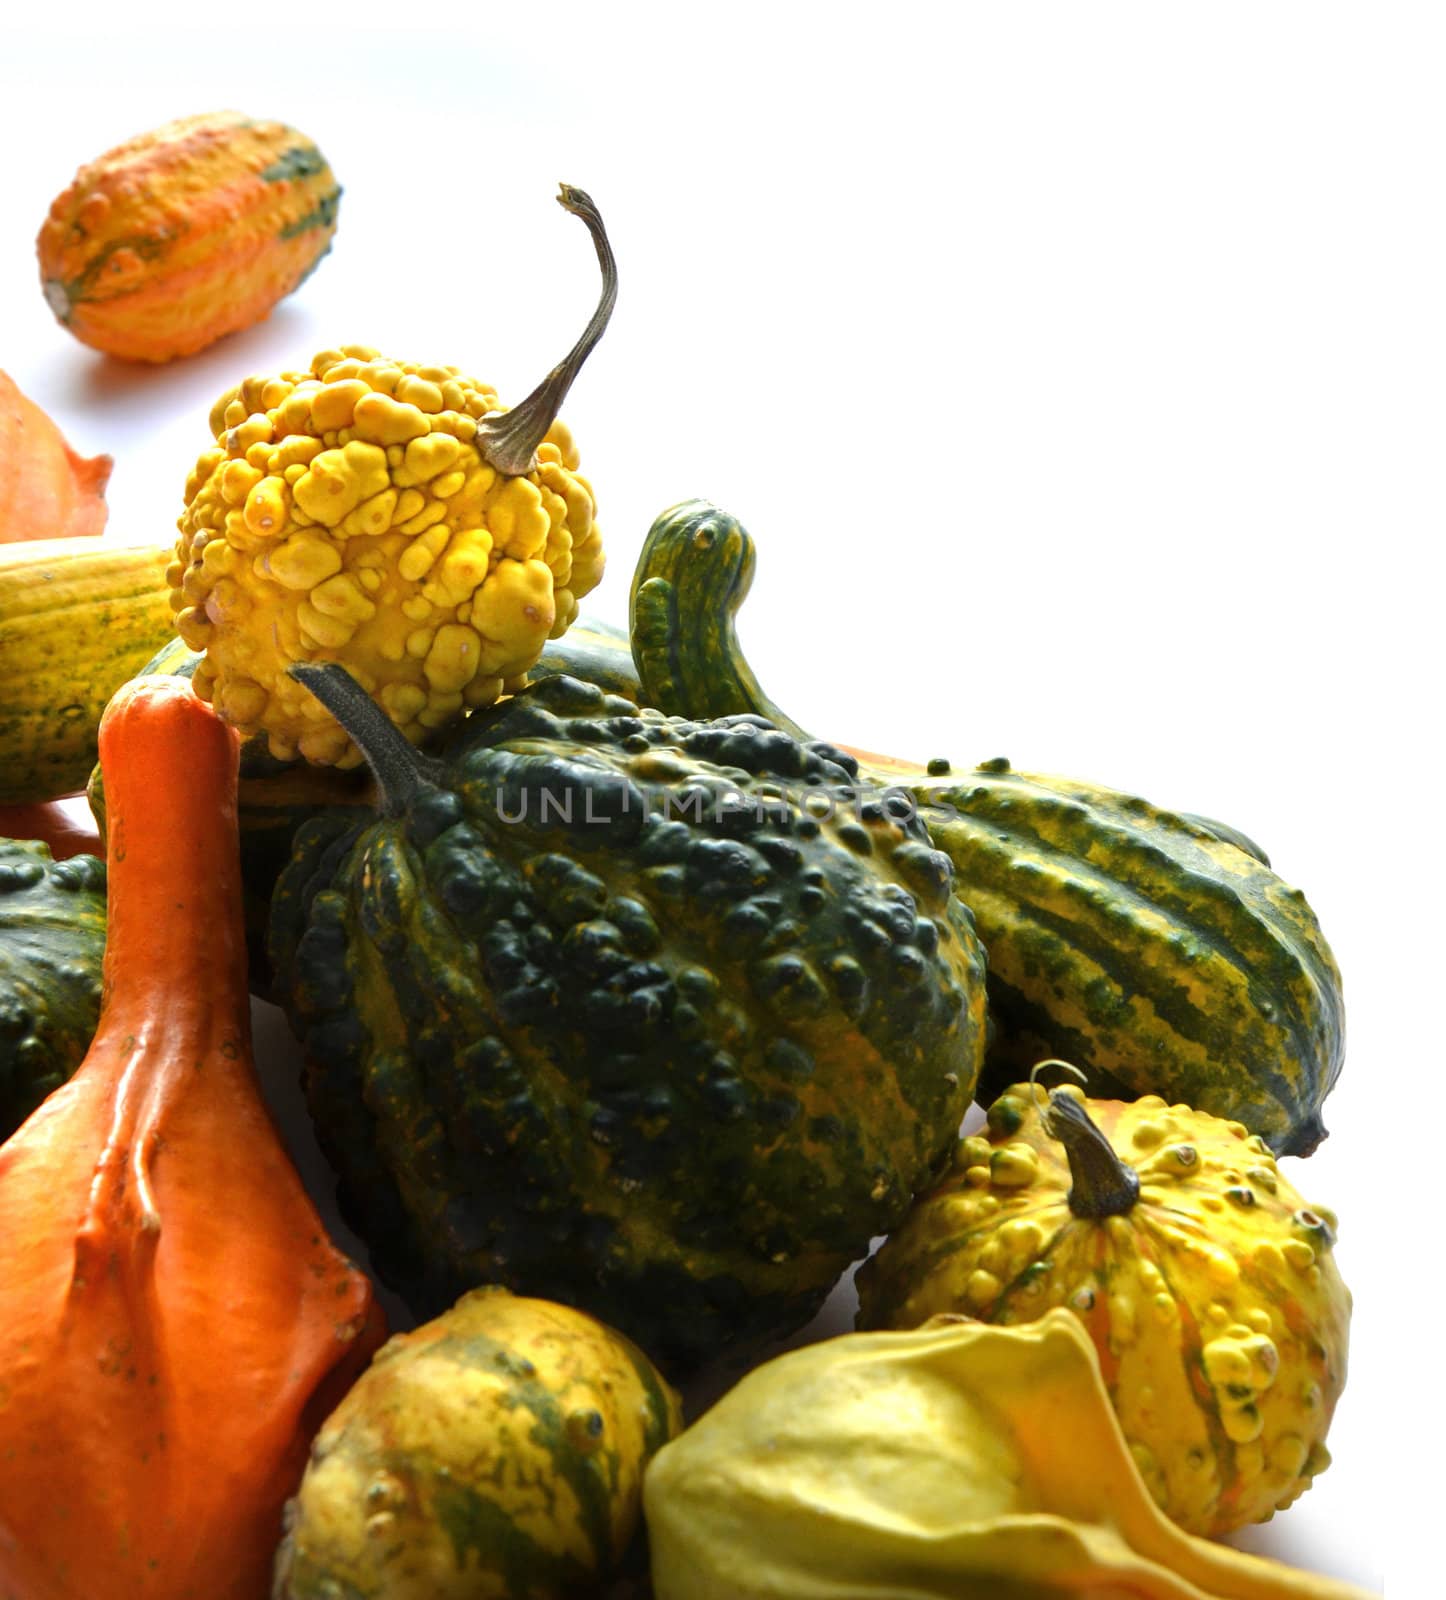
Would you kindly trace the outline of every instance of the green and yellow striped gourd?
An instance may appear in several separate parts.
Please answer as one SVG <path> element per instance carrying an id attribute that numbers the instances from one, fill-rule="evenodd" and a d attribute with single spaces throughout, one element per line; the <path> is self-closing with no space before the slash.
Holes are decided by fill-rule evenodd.
<path id="1" fill-rule="evenodd" d="M 1279 1153 L 1307 1155 L 1325 1134 L 1319 1111 L 1340 1070 L 1345 1044 L 1340 974 L 1315 917 L 1300 891 L 1281 881 L 1258 848 L 1235 830 L 1100 785 L 1012 770 L 1003 760 L 955 771 L 946 760 L 919 766 L 860 754 L 860 781 L 902 786 L 913 798 L 935 844 L 955 865 L 955 893 L 969 905 L 988 954 L 992 1041 L 979 1093 L 986 1101 L 1044 1056 L 1063 1056 L 1087 1071 L 1092 1095 L 1126 1098 L 1153 1093 L 1244 1124 Z M 645 544 L 632 589 L 632 637 L 643 702 L 677 715 L 712 716 L 752 712 L 807 738 L 762 692 L 739 647 L 733 621 L 752 581 L 755 547 L 744 527 L 718 508 L 696 500 L 671 509 L 656 521 Z"/>

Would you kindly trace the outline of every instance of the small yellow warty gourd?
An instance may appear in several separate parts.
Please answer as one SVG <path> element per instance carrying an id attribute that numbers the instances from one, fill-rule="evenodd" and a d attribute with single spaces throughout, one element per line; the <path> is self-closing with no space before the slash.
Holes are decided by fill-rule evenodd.
<path id="1" fill-rule="evenodd" d="M 556 408 L 608 319 L 617 286 L 611 253 L 594 206 L 580 191 L 563 189 L 562 203 L 589 224 L 603 269 L 604 295 L 588 329 L 567 360 L 519 407 L 502 412 L 495 391 L 451 367 L 401 364 L 360 345 L 322 351 L 305 371 L 249 379 L 220 398 L 209 418 L 214 439 L 189 478 L 175 561 L 168 572 L 178 633 L 205 658 L 195 670 L 195 690 L 246 736 L 265 732 L 272 755 L 346 767 L 360 764 L 360 753 L 317 700 L 287 674 L 293 662 L 317 660 L 341 662 L 413 743 L 477 706 L 489 704 L 536 662 L 548 638 L 563 634 L 604 569 L 593 492 Z"/>
<path id="2" fill-rule="evenodd" d="M 1072 1084 L 1052 1091 L 1020 1083 L 993 1102 L 986 1132 L 962 1140 L 952 1169 L 858 1274 L 862 1328 L 912 1328 L 941 1312 L 959 1312 L 986 1322 L 1017 1324 L 1066 1306 L 1089 1333 L 1137 1467 L 1163 1511 L 1192 1533 L 1219 1534 L 1268 1517 L 1291 1503 L 1329 1462 L 1325 1436 L 1345 1380 L 1350 1297 L 1332 1257 L 1336 1221 L 1330 1211 L 1304 1204 L 1262 1139 L 1236 1124 L 1148 1095 L 1132 1103 L 1086 1100 Z"/>

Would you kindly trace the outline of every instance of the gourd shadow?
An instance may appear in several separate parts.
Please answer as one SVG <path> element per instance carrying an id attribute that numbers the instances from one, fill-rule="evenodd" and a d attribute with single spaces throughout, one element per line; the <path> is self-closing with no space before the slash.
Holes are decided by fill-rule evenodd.
<path id="1" fill-rule="evenodd" d="M 261 1090 L 288 1153 L 333 1242 L 365 1271 L 370 1269 L 368 1249 L 342 1217 L 337 1200 L 335 1176 L 316 1139 L 302 1086 L 302 1054 L 279 1008 L 254 998 L 252 1004 L 253 1053 Z M 418 1322 L 399 1297 L 387 1289 L 372 1273 L 373 1286 L 392 1333 L 408 1330 Z"/>
<path id="2" fill-rule="evenodd" d="M 69 371 L 64 397 L 69 408 L 94 415 L 131 402 L 152 411 L 157 418 L 168 418 L 183 410 L 195 410 L 200 396 L 203 417 L 216 397 L 249 373 L 274 371 L 304 365 L 311 355 L 309 347 L 301 353 L 309 318 L 303 309 L 284 303 L 251 327 L 225 336 L 196 354 L 159 364 L 127 360 L 91 351 Z"/>

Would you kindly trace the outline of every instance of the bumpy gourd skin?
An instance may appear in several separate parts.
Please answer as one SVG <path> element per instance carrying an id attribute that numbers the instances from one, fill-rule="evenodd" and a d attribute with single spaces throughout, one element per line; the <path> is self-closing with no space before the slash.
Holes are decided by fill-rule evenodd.
<path id="1" fill-rule="evenodd" d="M 1002 757 L 965 769 L 938 757 L 926 766 L 857 751 L 871 781 L 904 785 L 915 799 L 936 846 L 952 859 L 958 892 L 970 905 L 989 956 L 991 1039 L 979 1097 L 992 1100 L 1043 1057 L 1063 1057 L 1087 1071 L 1092 1092 L 1104 1098 L 1156 1093 L 1243 1123 L 1281 1154 L 1308 1155 L 1326 1135 L 1320 1111 L 1344 1063 L 1345 1023 L 1340 972 L 1305 896 L 1271 871 L 1262 851 L 1238 830 L 1093 783 L 1013 771 Z M 693 718 L 755 712 L 805 739 L 810 738 L 765 695 L 741 650 L 733 618 L 749 592 L 756 560 L 755 542 L 738 520 L 705 501 L 671 507 L 655 520 L 642 549 L 631 592 L 632 647 L 643 703 Z"/>
<path id="2" fill-rule="evenodd" d="M 995 1324 L 1031 1321 L 1057 1305 L 1073 1309 L 1097 1344 L 1103 1373 L 1137 1466 L 1162 1510 L 1189 1531 L 1220 1535 L 1288 1506 L 1330 1462 L 1324 1439 L 1345 1379 L 1350 1297 L 1332 1257 L 1336 1219 L 1322 1207 L 1308 1208 L 1282 1175 L 1265 1141 L 1234 1124 L 1148 1095 L 1133 1103 L 1087 1100 L 1088 1114 L 1141 1183 L 1138 1202 L 1124 1214 L 1094 1220 L 1073 1215 L 1067 1200 L 1073 1182 L 1063 1149 L 1041 1124 L 1042 1091 L 1021 1083 L 993 1102 L 986 1133 L 961 1140 L 952 1170 L 858 1275 L 861 1328 L 912 1328 L 939 1312 L 959 1312 Z M 1068 1085 L 1055 1093 L 1081 1099 Z"/>
<path id="3" fill-rule="evenodd" d="M 89 854 L 55 863 L 46 844 L 0 838 L 0 1142 L 7 1138 L 45 1097 L 71 1076 L 89 1047 L 98 1020 L 101 995 L 101 967 L 105 944 L 106 876 L 104 863 Z"/>
<path id="4" fill-rule="evenodd" d="M 539 447 L 534 471 L 509 477 L 484 462 L 474 443 L 479 418 L 501 409 L 494 391 L 451 368 L 394 363 L 363 346 L 317 354 L 308 372 L 250 379 L 220 398 L 210 417 L 216 444 L 201 455 L 188 482 L 175 563 L 169 573 L 178 632 L 192 649 L 206 653 L 194 685 L 244 736 L 264 731 L 274 756 L 346 767 L 360 764 L 360 755 L 316 700 L 285 674 L 299 660 L 340 661 L 414 743 L 471 708 L 488 704 L 537 660 L 547 639 L 565 631 L 604 567 L 592 493 L 567 428 L 555 421 Z"/>
<path id="5" fill-rule="evenodd" d="M 390 1340 L 319 1432 L 301 1488 L 287 1510 L 287 1532 L 277 1560 L 275 1600 L 334 1600 L 353 1595 L 389 1600 L 484 1600 L 491 1596 L 549 1600 L 606 1578 L 624 1556 L 640 1519 L 642 1476 L 649 1461 L 681 1428 L 681 1402 L 641 1351 L 610 1329 L 565 1306 L 486 1289 L 473 1291 L 431 1323 Z"/>
<path id="6" fill-rule="evenodd" d="M 259 322 L 318 267 L 336 232 L 341 189 L 323 154 L 307 136 L 282 123 L 249 118 L 237 112 L 213 112 L 179 119 L 130 139 L 82 167 L 51 206 L 36 243 L 45 297 L 57 319 L 84 343 L 124 359 L 160 363 L 197 352 L 223 336 Z"/>
<path id="7" fill-rule="evenodd" d="M 897 821 L 878 797 L 821 821 L 822 789 L 852 786 L 856 765 L 829 745 L 803 745 L 755 717 L 700 724 L 668 719 L 573 679 L 558 676 L 470 720 L 450 738 L 438 779 L 393 820 L 305 825 L 272 906 L 271 957 L 308 1055 L 307 1091 L 320 1138 L 343 1177 L 343 1198 L 382 1270 L 425 1312 L 484 1280 L 580 1305 L 625 1332 L 662 1362 L 684 1367 L 730 1344 L 746 1347 L 804 1323 L 847 1264 L 904 1215 L 911 1196 L 946 1160 L 976 1079 L 984 1038 L 983 958 L 967 911 L 951 896 L 951 869 L 912 817 Z M 784 789 L 760 821 L 754 802 Z"/>

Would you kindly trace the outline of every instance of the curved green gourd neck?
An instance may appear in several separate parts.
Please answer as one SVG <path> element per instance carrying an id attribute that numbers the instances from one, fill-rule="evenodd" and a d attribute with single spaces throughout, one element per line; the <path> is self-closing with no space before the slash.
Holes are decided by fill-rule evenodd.
<path id="1" fill-rule="evenodd" d="M 633 657 L 646 703 L 668 713 L 701 720 L 746 713 L 759 715 L 804 741 L 812 738 L 765 695 L 738 642 L 734 618 L 751 588 L 756 558 L 755 541 L 736 519 L 706 501 L 692 500 L 668 509 L 654 521 L 640 555 L 630 594 L 630 627 Z"/>
<path id="2" fill-rule="evenodd" d="M 642 702 L 669 714 L 705 720 L 746 713 L 761 716 L 805 743 L 816 739 L 766 695 L 746 658 L 736 633 L 735 618 L 752 585 L 757 551 L 751 535 L 736 519 L 709 502 L 694 499 L 669 509 L 657 517 L 645 541 L 634 576 L 630 599 L 630 631 Z M 859 760 L 861 774 L 886 786 L 923 780 L 931 770 L 917 764 L 843 746 Z"/>
<path id="3" fill-rule="evenodd" d="M 1090 1118 L 1082 1103 L 1072 1095 L 1056 1090 L 1051 1093 L 1042 1118 L 1046 1132 L 1065 1146 L 1072 1182 L 1067 1202 L 1073 1214 L 1083 1219 L 1101 1219 L 1130 1212 L 1139 1198 L 1140 1182 L 1135 1170 L 1120 1160 L 1106 1136 Z"/>
<path id="4" fill-rule="evenodd" d="M 337 663 L 298 662 L 287 668 L 290 676 L 310 691 L 326 708 L 361 751 L 377 782 L 380 815 L 390 818 L 401 817 L 420 795 L 441 786 L 442 764 L 416 750 L 346 670 Z"/>

